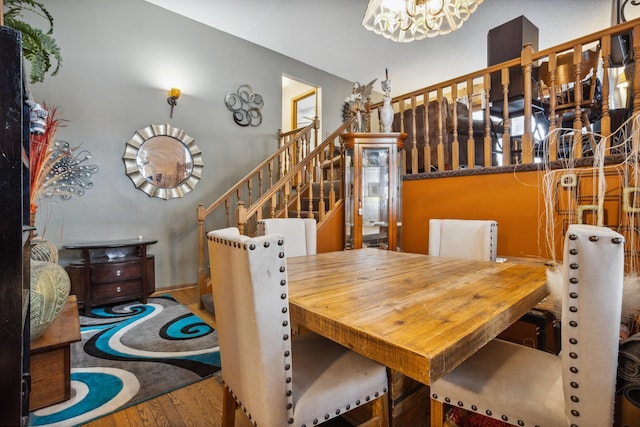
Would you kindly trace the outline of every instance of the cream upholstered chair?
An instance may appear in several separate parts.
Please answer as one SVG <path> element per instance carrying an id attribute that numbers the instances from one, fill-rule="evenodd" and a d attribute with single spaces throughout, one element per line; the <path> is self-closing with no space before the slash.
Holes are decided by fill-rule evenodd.
<path id="1" fill-rule="evenodd" d="M 370 401 L 377 423 L 368 425 L 388 426 L 387 376 L 385 367 L 316 334 L 308 333 L 292 338 L 289 313 L 286 253 L 282 235 L 269 235 L 252 238 L 238 234 L 232 228 L 208 232 L 208 242 L 211 266 L 213 294 L 216 305 L 216 319 L 221 355 L 222 375 L 225 385 L 223 400 L 223 427 L 234 426 L 235 410 L 238 405 L 255 425 L 269 427 L 293 426 L 310 427 L 326 421 Z"/>
<path id="2" fill-rule="evenodd" d="M 316 220 L 308 218 L 272 218 L 259 220 L 257 224 L 257 235 L 276 234 L 280 234 L 284 237 L 287 256 L 292 257 L 316 254 L 317 236 Z"/>
<path id="3" fill-rule="evenodd" d="M 495 261 L 497 252 L 497 222 L 492 220 L 433 219 L 429 219 L 429 238 L 428 255 L 490 261 Z"/>
<path id="4" fill-rule="evenodd" d="M 613 425 L 613 415 L 624 268 L 624 241 L 622 236 L 608 228 L 589 225 L 570 225 L 565 237 L 563 264 L 563 282 L 561 331 L 562 335 L 562 351 L 557 355 L 495 339 L 455 369 L 431 385 L 432 427 L 442 426 L 443 401 L 517 426 L 579 426 L 600 427 Z"/>

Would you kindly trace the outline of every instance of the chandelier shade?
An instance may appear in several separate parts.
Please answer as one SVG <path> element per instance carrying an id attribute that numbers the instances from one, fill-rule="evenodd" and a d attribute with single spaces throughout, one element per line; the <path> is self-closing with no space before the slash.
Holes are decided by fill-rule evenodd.
<path id="1" fill-rule="evenodd" d="M 484 0 L 370 0 L 361 25 L 367 29 L 396 42 L 409 42 L 452 32 L 461 27 L 463 24 Z"/>

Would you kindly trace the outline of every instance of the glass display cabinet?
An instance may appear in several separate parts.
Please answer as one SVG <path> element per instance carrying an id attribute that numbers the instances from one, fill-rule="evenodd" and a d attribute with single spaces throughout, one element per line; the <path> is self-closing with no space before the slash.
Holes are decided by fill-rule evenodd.
<path id="1" fill-rule="evenodd" d="M 345 152 L 345 249 L 354 249 L 369 247 L 376 247 L 392 250 L 399 250 L 401 233 L 401 187 L 400 176 L 401 172 L 399 151 L 403 149 L 407 135 L 403 133 L 347 133 L 342 136 Z"/>

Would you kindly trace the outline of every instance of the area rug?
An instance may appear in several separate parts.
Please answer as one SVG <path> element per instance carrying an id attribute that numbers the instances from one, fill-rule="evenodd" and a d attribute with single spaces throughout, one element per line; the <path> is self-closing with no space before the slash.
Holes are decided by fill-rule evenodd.
<path id="1" fill-rule="evenodd" d="M 80 316 L 82 341 L 71 345 L 71 377 L 72 397 L 68 401 L 32 412 L 30 418 L 30 426 L 74 426 L 125 408 L 209 377 L 220 369 L 220 357 L 216 331 L 168 294 L 148 299 L 147 305 L 137 302 L 94 308 L 90 316 Z"/>

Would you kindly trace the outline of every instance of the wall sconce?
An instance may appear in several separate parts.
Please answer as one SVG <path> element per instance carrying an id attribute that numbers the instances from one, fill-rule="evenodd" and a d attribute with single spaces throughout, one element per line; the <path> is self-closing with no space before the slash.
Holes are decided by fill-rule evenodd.
<path id="1" fill-rule="evenodd" d="M 173 109 L 177 104 L 177 100 L 180 96 L 181 92 L 180 89 L 176 88 L 171 88 L 169 92 L 169 96 L 167 99 L 168 104 L 171 106 L 170 113 L 170 118 L 174 117 L 173 116 Z"/>

